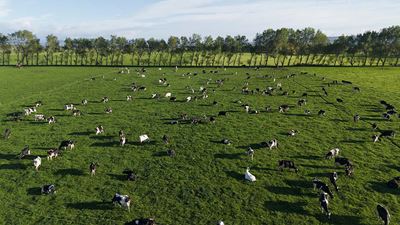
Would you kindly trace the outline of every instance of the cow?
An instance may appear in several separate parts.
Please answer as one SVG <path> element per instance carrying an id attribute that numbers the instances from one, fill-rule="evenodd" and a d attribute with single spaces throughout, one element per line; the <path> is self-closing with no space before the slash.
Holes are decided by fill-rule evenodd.
<path id="1" fill-rule="evenodd" d="M 109 98 L 106 96 L 102 98 L 101 102 L 106 103 L 109 101 Z"/>
<path id="2" fill-rule="evenodd" d="M 255 151 L 250 147 L 248 147 L 248 149 L 246 153 L 247 155 L 251 157 L 251 160 L 253 160 Z"/>
<path id="3" fill-rule="evenodd" d="M 82 111 L 75 109 L 72 111 L 72 115 L 75 116 L 81 116 L 81 112 Z"/>
<path id="4" fill-rule="evenodd" d="M 307 102 L 306 99 L 301 99 L 297 102 L 298 106 L 299 106 L 302 107 L 300 106 L 306 105 Z"/>
<path id="5" fill-rule="evenodd" d="M 329 194 L 329 195 L 333 200 L 333 194 L 330 190 L 328 185 L 321 181 L 316 178 L 314 178 L 312 182 L 313 182 L 314 191 L 316 189 L 317 189 L 325 193 Z"/>
<path id="6" fill-rule="evenodd" d="M 34 103 L 35 107 L 39 107 L 43 105 L 42 101 L 37 101 Z"/>
<path id="7" fill-rule="evenodd" d="M 354 122 L 358 122 L 360 120 L 360 116 L 357 114 L 353 116 L 353 120 Z"/>
<path id="8" fill-rule="evenodd" d="M 26 156 L 31 155 L 31 152 L 29 146 L 25 146 L 19 155 L 19 159 L 21 159 L 25 157 Z"/>
<path id="9" fill-rule="evenodd" d="M 122 146 L 123 147 L 126 143 L 126 139 L 125 135 L 120 135 L 120 146 Z"/>
<path id="10" fill-rule="evenodd" d="M 318 115 L 321 116 L 325 116 L 325 113 L 327 113 L 323 110 L 319 110 Z"/>
<path id="11" fill-rule="evenodd" d="M 336 182 L 338 179 L 338 177 L 337 172 L 332 172 L 334 173 L 330 173 L 329 176 L 330 181 L 335 188 L 335 189 L 338 193 L 339 189 Z"/>
<path id="12" fill-rule="evenodd" d="M 335 159 L 335 165 L 345 166 L 350 165 L 352 165 L 352 163 L 349 159 L 342 157 L 338 157 L 336 158 Z"/>
<path id="13" fill-rule="evenodd" d="M 142 134 L 144 135 L 140 135 L 139 138 L 140 143 L 147 142 L 150 140 L 147 134 Z"/>
<path id="14" fill-rule="evenodd" d="M 61 149 L 66 150 L 68 147 L 71 151 L 75 146 L 75 141 L 71 140 L 65 140 L 61 142 L 59 148 L 57 149 Z"/>
<path id="15" fill-rule="evenodd" d="M 296 130 L 291 130 L 288 132 L 288 136 L 293 136 L 297 135 L 298 131 Z"/>
<path id="16" fill-rule="evenodd" d="M 280 113 L 284 113 L 288 112 L 289 108 L 289 106 L 287 105 L 281 105 L 281 107 L 280 105 L 278 109 Z"/>
<path id="17" fill-rule="evenodd" d="M 372 139 L 374 143 L 378 142 L 380 139 L 380 135 L 378 134 L 376 134 L 372 136 Z"/>
<path id="18" fill-rule="evenodd" d="M 3 134 L 3 138 L 5 139 L 9 139 L 9 138 L 11 134 L 11 129 L 10 128 L 6 128 Z"/>
<path id="19" fill-rule="evenodd" d="M 168 156 L 173 157 L 175 157 L 176 153 L 175 150 L 171 149 L 168 149 L 166 152 Z"/>
<path id="20" fill-rule="evenodd" d="M 390 221 L 390 215 L 388 210 L 383 206 L 379 204 L 377 206 L 377 210 L 379 218 L 383 221 L 385 225 L 389 225 Z"/>
<path id="21" fill-rule="evenodd" d="M 282 172 L 284 168 L 293 169 L 296 173 L 298 172 L 298 168 L 296 167 L 294 162 L 290 160 L 279 160 L 278 163 L 278 167 Z"/>
<path id="22" fill-rule="evenodd" d="M 353 91 L 358 92 L 360 92 L 360 88 L 358 87 L 353 87 Z"/>
<path id="23" fill-rule="evenodd" d="M 266 145 L 271 151 L 273 148 L 277 148 L 278 146 L 278 141 L 276 139 L 272 139 L 274 140 L 271 140 L 267 142 L 266 141 Z"/>
<path id="24" fill-rule="evenodd" d="M 54 116 L 50 116 L 47 120 L 49 125 L 50 124 L 57 122 L 56 121 Z"/>
<path id="25" fill-rule="evenodd" d="M 104 129 L 102 125 L 100 125 L 96 127 L 96 135 L 103 134 L 104 133 Z"/>
<path id="26" fill-rule="evenodd" d="M 136 219 L 130 222 L 124 224 L 127 225 L 156 225 L 155 220 L 151 218 L 145 218 L 147 219 L 140 218 L 142 219 Z"/>
<path id="27" fill-rule="evenodd" d="M 131 95 L 127 95 L 126 98 L 127 101 L 132 101 L 132 96 Z"/>
<path id="28" fill-rule="evenodd" d="M 130 211 L 130 206 L 131 200 L 129 196 L 127 195 L 123 195 L 116 193 L 113 198 L 112 201 L 113 204 L 118 204 L 123 207 L 127 208 L 128 211 Z"/>
<path id="29" fill-rule="evenodd" d="M 42 121 L 46 120 L 45 116 L 42 114 L 36 114 L 34 117 L 35 121 Z"/>
<path id="30" fill-rule="evenodd" d="M 373 130 L 377 130 L 378 129 L 378 125 L 375 123 L 374 123 L 371 125 L 372 129 Z"/>
<path id="31" fill-rule="evenodd" d="M 70 111 L 74 109 L 75 108 L 73 104 L 67 104 L 65 105 L 64 106 L 64 110 Z"/>
<path id="32" fill-rule="evenodd" d="M 310 115 L 311 113 L 311 111 L 307 109 L 305 109 L 304 112 L 305 115 Z"/>
<path id="33" fill-rule="evenodd" d="M 249 181 L 254 182 L 256 181 L 256 177 L 252 174 L 251 175 L 250 170 L 251 169 L 247 168 L 245 174 L 245 179 Z"/>
<path id="34" fill-rule="evenodd" d="M 380 137 L 395 137 L 395 131 L 391 130 L 384 130 L 380 131 Z"/>
<path id="35" fill-rule="evenodd" d="M 345 172 L 347 176 L 352 176 L 354 172 L 354 167 L 350 164 L 348 165 L 346 165 L 345 168 Z"/>
<path id="36" fill-rule="evenodd" d="M 227 145 L 231 145 L 231 141 L 228 139 L 223 139 L 222 138 L 221 143 Z"/>
<path id="37" fill-rule="evenodd" d="M 218 116 L 226 116 L 227 114 L 227 112 L 225 111 L 220 111 L 218 114 Z"/>
<path id="38" fill-rule="evenodd" d="M 38 170 L 41 165 L 41 157 L 37 156 L 33 161 L 34 166 L 36 171 L 38 171 Z"/>
<path id="39" fill-rule="evenodd" d="M 170 98 L 172 95 L 173 94 L 169 92 L 165 94 L 165 98 Z"/>
<path id="40" fill-rule="evenodd" d="M 51 149 L 47 151 L 47 160 L 52 160 L 54 158 L 58 157 L 59 153 L 59 150 L 57 149 Z"/>
<path id="41" fill-rule="evenodd" d="M 94 176 L 96 172 L 97 167 L 97 163 L 91 162 L 91 165 L 90 163 L 89 168 L 91 176 Z"/>
<path id="42" fill-rule="evenodd" d="M 138 178 L 137 177 L 133 171 L 129 169 L 125 169 L 123 172 L 123 174 L 126 174 L 127 176 L 127 180 L 130 181 L 134 181 Z"/>
<path id="43" fill-rule="evenodd" d="M 169 139 L 167 135 L 163 135 L 162 139 L 164 143 L 165 144 L 169 144 Z"/>
<path id="44" fill-rule="evenodd" d="M 328 198 L 328 194 L 324 192 L 322 192 L 319 199 L 321 208 L 322 213 L 323 212 L 325 212 L 328 217 L 329 219 L 331 215 L 331 211 L 330 213 L 328 206 L 329 206 Z"/>
<path id="45" fill-rule="evenodd" d="M 340 149 L 338 148 L 333 148 L 335 149 L 331 149 L 325 156 L 326 159 L 330 159 L 334 157 L 337 157 L 339 155 Z"/>
<path id="46" fill-rule="evenodd" d="M 41 187 L 41 193 L 44 194 L 52 194 L 56 193 L 55 185 L 53 184 L 47 184 L 49 185 L 45 185 Z"/>
<path id="47" fill-rule="evenodd" d="M 87 105 L 88 104 L 88 100 L 86 99 L 84 99 L 81 101 L 82 105 Z"/>
<path id="48" fill-rule="evenodd" d="M 176 97 L 172 96 L 172 98 L 171 96 L 169 100 L 174 102 L 178 99 Z"/>
<path id="49" fill-rule="evenodd" d="M 105 109 L 105 113 L 107 114 L 111 114 L 113 111 L 111 107 L 109 107 Z"/>

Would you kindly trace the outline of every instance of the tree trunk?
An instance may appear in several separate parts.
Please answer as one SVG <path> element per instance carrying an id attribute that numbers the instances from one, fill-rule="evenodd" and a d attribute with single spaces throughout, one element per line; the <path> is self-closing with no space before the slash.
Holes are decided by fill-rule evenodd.
<path id="1" fill-rule="evenodd" d="M 292 57 L 294 55 L 291 54 L 289 58 L 287 66 L 290 66 L 290 61 L 291 63 Z"/>
<path id="2" fill-rule="evenodd" d="M 268 66 L 269 55 L 266 53 L 266 55 L 265 66 Z"/>

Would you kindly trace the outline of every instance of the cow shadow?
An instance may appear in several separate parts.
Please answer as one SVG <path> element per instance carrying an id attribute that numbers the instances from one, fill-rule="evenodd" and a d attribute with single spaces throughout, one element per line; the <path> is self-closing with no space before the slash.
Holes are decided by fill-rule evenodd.
<path id="1" fill-rule="evenodd" d="M 214 155 L 215 158 L 226 159 L 240 159 L 242 155 L 243 157 L 244 153 L 219 153 Z"/>
<path id="2" fill-rule="evenodd" d="M 400 194 L 400 189 L 396 189 L 390 188 L 387 186 L 387 182 L 379 182 L 373 181 L 375 182 L 369 182 L 369 186 L 368 184 L 369 189 L 371 189 L 377 192 L 384 193 L 388 193 L 396 195 Z"/>
<path id="3" fill-rule="evenodd" d="M 19 163 L 14 163 L 10 164 L 4 164 L 0 165 L 0 170 L 24 170 L 28 167 L 26 165 Z"/>
<path id="4" fill-rule="evenodd" d="M 91 131 L 86 131 L 82 132 L 73 132 L 68 134 L 68 135 L 81 136 L 87 136 L 94 133 L 94 130 L 93 132 Z"/>
<path id="5" fill-rule="evenodd" d="M 305 167 L 307 167 L 319 169 L 335 169 L 337 168 L 333 166 L 329 166 L 315 165 L 303 164 L 300 166 Z M 333 165 L 333 162 L 332 163 Z"/>
<path id="6" fill-rule="evenodd" d="M 100 112 L 102 113 L 96 112 L 92 112 L 90 113 L 86 113 L 89 115 L 103 115 L 106 113 L 104 112 Z"/>
<path id="7" fill-rule="evenodd" d="M 245 149 L 246 149 L 246 150 L 250 147 L 255 150 L 264 148 L 266 147 L 265 143 L 253 143 L 255 144 L 251 144 L 246 146 L 240 146 L 237 148 Z M 221 143 L 220 141 L 219 143 Z"/>
<path id="8" fill-rule="evenodd" d="M 54 174 L 56 175 L 67 176 L 65 175 L 78 176 L 83 176 L 84 174 L 84 172 L 82 170 L 73 168 L 68 168 L 66 169 L 61 169 L 57 170 Z"/>
<path id="9" fill-rule="evenodd" d="M 305 190 L 304 189 L 297 187 L 292 187 L 274 186 L 267 186 L 266 189 L 271 192 L 275 194 L 282 195 L 286 195 L 284 196 L 290 195 L 297 196 L 301 196 L 306 197 L 304 196 L 311 197 L 315 197 L 315 194 L 309 193 L 305 193 L 301 190 Z"/>
<path id="10" fill-rule="evenodd" d="M 298 159 L 311 160 L 319 160 L 323 159 L 323 157 L 314 155 L 305 155 L 303 156 L 293 156 L 292 158 Z"/>
<path id="11" fill-rule="evenodd" d="M 237 180 L 243 180 L 244 178 L 244 174 L 241 174 L 235 171 L 225 171 L 226 175 L 233 178 Z"/>
<path id="12" fill-rule="evenodd" d="M 299 188 L 304 188 L 306 189 L 311 187 L 311 188 L 313 187 L 311 179 L 310 181 L 306 180 L 285 180 L 285 183 L 292 187 Z"/>
<path id="13" fill-rule="evenodd" d="M 108 142 L 97 142 L 90 145 L 92 147 L 111 147 L 120 146 L 120 143 L 117 141 L 112 141 Z"/>
<path id="14" fill-rule="evenodd" d="M 114 138 L 115 137 L 110 135 L 102 136 L 104 135 L 97 136 L 97 135 L 95 136 L 90 136 L 90 139 L 99 140 L 110 140 Z"/>
<path id="15" fill-rule="evenodd" d="M 343 140 L 339 142 L 344 143 L 348 143 L 357 144 L 364 143 L 367 141 L 361 140 Z"/>
<path id="16" fill-rule="evenodd" d="M 167 152 L 165 151 L 158 151 L 160 152 L 156 152 L 152 154 L 152 156 L 157 157 L 163 157 L 168 156 Z"/>
<path id="17" fill-rule="evenodd" d="M 151 141 L 142 142 L 138 141 L 130 142 L 130 144 L 137 146 L 152 145 L 156 145 L 157 142 L 155 140 L 151 140 Z"/>
<path id="18" fill-rule="evenodd" d="M 70 203 L 66 203 L 67 207 L 82 210 L 111 210 L 114 208 L 111 202 L 112 201 L 108 202 L 90 201 L 92 202 L 88 202 Z"/>
<path id="19" fill-rule="evenodd" d="M 65 111 L 64 109 L 49 109 L 49 111 L 54 111 L 58 112 Z"/>
<path id="20" fill-rule="evenodd" d="M 10 154 L 0 153 L 0 159 L 8 160 L 17 159 L 17 155 L 13 154 Z"/>
<path id="21" fill-rule="evenodd" d="M 339 225 L 345 225 L 349 224 L 356 225 L 363 224 L 361 221 L 362 218 L 361 217 L 345 215 L 340 215 L 332 214 L 330 218 L 329 218 L 324 214 L 318 214 L 313 216 L 322 223 L 325 224 L 325 223 Z"/>
<path id="22" fill-rule="evenodd" d="M 37 196 L 42 194 L 41 192 L 41 188 L 39 187 L 32 187 L 34 188 L 29 188 L 27 189 L 27 193 L 28 195 Z"/>
<path id="23" fill-rule="evenodd" d="M 294 202 L 280 201 L 266 201 L 264 204 L 264 208 L 269 209 L 267 210 L 274 211 L 284 213 L 292 213 L 304 215 L 308 215 L 308 212 L 303 208 L 307 206 L 307 203 L 305 202 L 298 202 L 292 203 Z"/>
<path id="24" fill-rule="evenodd" d="M 114 179 L 121 181 L 126 181 L 127 179 L 127 175 L 121 174 L 116 174 L 108 173 L 107 175 Z"/>

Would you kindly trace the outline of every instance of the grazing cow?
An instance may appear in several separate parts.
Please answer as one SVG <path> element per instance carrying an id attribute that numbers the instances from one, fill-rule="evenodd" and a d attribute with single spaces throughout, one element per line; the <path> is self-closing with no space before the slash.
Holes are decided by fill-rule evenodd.
<path id="1" fill-rule="evenodd" d="M 140 143 L 147 142 L 149 141 L 149 138 L 147 134 L 144 134 L 139 136 Z"/>
<path id="2" fill-rule="evenodd" d="M 106 96 L 102 98 L 101 102 L 106 103 L 109 101 L 109 98 Z"/>
<path id="3" fill-rule="evenodd" d="M 120 135 L 120 147 L 121 145 L 123 147 L 126 143 L 126 139 L 125 135 L 121 135 L 123 136 Z"/>
<path id="4" fill-rule="evenodd" d="M 335 188 L 335 189 L 338 193 L 339 189 L 336 182 L 338 179 L 338 177 L 337 172 L 332 172 L 334 173 L 330 173 L 329 176 L 330 181 Z"/>
<path id="5" fill-rule="evenodd" d="M 227 112 L 225 111 L 220 111 L 218 114 L 218 116 L 226 116 L 227 114 Z"/>
<path id="6" fill-rule="evenodd" d="M 186 102 L 190 102 L 192 99 L 191 95 L 190 97 L 189 95 L 186 99 Z"/>
<path id="7" fill-rule="evenodd" d="M 339 98 L 338 98 L 335 100 L 339 103 L 343 103 L 343 100 Z"/>
<path id="8" fill-rule="evenodd" d="M 246 153 L 247 155 L 251 157 L 251 160 L 253 160 L 255 151 L 250 147 L 248 147 L 248 149 Z"/>
<path id="9" fill-rule="evenodd" d="M 396 189 L 400 188 L 400 177 L 396 177 L 394 178 L 389 181 L 388 181 L 387 185 L 389 188 Z"/>
<path id="10" fill-rule="evenodd" d="M 374 143 L 375 143 L 380 140 L 380 135 L 378 134 L 376 134 L 372 136 L 372 139 Z"/>
<path id="11" fill-rule="evenodd" d="M 328 195 L 332 198 L 334 197 L 332 192 L 330 190 L 328 185 L 321 181 L 316 178 L 314 178 L 312 182 L 313 182 L 314 191 L 316 189 L 317 189 L 325 193 L 330 194 Z"/>
<path id="12" fill-rule="evenodd" d="M 216 119 L 214 116 L 210 116 L 209 119 L 209 120 L 211 123 L 215 123 Z"/>
<path id="13" fill-rule="evenodd" d="M 374 130 L 378 129 L 378 125 L 375 123 L 374 122 L 371 126 L 373 130 Z"/>
<path id="14" fill-rule="evenodd" d="M 81 111 L 76 109 L 72 111 L 72 115 L 75 116 L 81 116 Z"/>
<path id="15" fill-rule="evenodd" d="M 305 110 L 304 111 L 305 116 L 306 115 L 310 115 L 311 113 L 311 111 L 307 109 Z"/>
<path id="16" fill-rule="evenodd" d="M 113 198 L 112 201 L 113 205 L 114 204 L 118 203 L 119 205 L 128 209 L 129 212 L 130 210 L 130 206 L 131 200 L 129 196 L 127 195 L 121 195 L 117 193 L 116 193 Z"/>
<path id="17" fill-rule="evenodd" d="M 244 105 L 245 110 L 248 114 L 250 109 L 249 105 Z"/>
<path id="18" fill-rule="evenodd" d="M 119 133 L 119 137 L 125 136 L 125 134 L 123 130 L 120 130 Z"/>
<path id="19" fill-rule="evenodd" d="M 352 163 L 349 159 L 342 157 L 339 157 L 335 158 L 335 165 L 342 166 L 352 165 Z"/>
<path id="20" fill-rule="evenodd" d="M 321 211 L 326 213 L 326 215 L 327 215 L 329 219 L 331 215 L 331 211 L 330 213 L 328 206 L 329 206 L 328 198 L 328 194 L 324 192 L 322 193 L 321 194 L 319 200 L 320 201 Z"/>
<path id="21" fill-rule="evenodd" d="M 68 147 L 71 151 L 75 146 L 75 142 L 72 140 L 65 140 L 61 142 L 59 148 L 57 149 L 62 149 L 66 150 Z"/>
<path id="22" fill-rule="evenodd" d="M 142 219 L 144 218 L 140 219 L 136 219 L 128 223 L 125 223 L 125 225 L 156 225 L 155 220 L 151 218 Z"/>
<path id="23" fill-rule="evenodd" d="M 222 138 L 221 143 L 227 145 L 231 145 L 231 141 L 228 139 L 223 139 Z"/>
<path id="24" fill-rule="evenodd" d="M 67 104 L 65 105 L 64 106 L 64 110 L 70 111 L 74 109 L 75 108 L 73 104 Z"/>
<path id="25" fill-rule="evenodd" d="M 251 175 L 250 170 L 251 169 L 247 168 L 245 174 L 245 179 L 249 181 L 254 182 L 256 181 L 256 177 L 252 174 Z"/>
<path id="26" fill-rule="evenodd" d="M 390 120 L 390 114 L 386 113 L 383 113 L 382 116 L 383 119 Z"/>
<path id="27" fill-rule="evenodd" d="M 59 151 L 58 149 L 51 149 L 47 151 L 47 160 L 52 160 L 54 158 L 58 157 Z"/>
<path id="28" fill-rule="evenodd" d="M 84 99 L 81 101 L 82 105 L 87 105 L 88 104 L 88 100 L 86 99 Z"/>
<path id="29" fill-rule="evenodd" d="M 288 136 L 293 136 L 297 135 L 298 131 L 296 130 L 291 130 L 288 132 Z"/>
<path id="30" fill-rule="evenodd" d="M 333 149 L 332 149 L 327 153 L 325 157 L 326 159 L 330 159 L 334 157 L 337 157 L 339 154 L 340 149 L 339 148 L 335 148 Z"/>
<path id="31" fill-rule="evenodd" d="M 34 103 L 35 107 L 39 107 L 42 106 L 43 102 L 42 104 L 42 101 L 37 101 Z"/>
<path id="32" fill-rule="evenodd" d="M 388 210 L 383 206 L 379 204 L 377 206 L 377 210 L 379 218 L 383 221 L 385 225 L 389 225 L 390 221 L 390 215 Z"/>
<path id="33" fill-rule="evenodd" d="M 25 157 L 26 156 L 31 155 L 31 152 L 29 146 L 25 146 L 21 152 L 19 156 L 19 159 L 21 159 Z"/>
<path id="34" fill-rule="evenodd" d="M 178 99 L 177 98 L 173 96 L 172 98 L 171 96 L 169 100 L 171 101 L 175 101 L 174 102 Z"/>
<path id="35" fill-rule="evenodd" d="M 177 154 L 176 153 L 175 150 L 171 149 L 168 149 L 166 152 L 168 156 L 173 157 Z"/>
<path id="36" fill-rule="evenodd" d="M 267 142 L 266 143 L 267 147 L 271 150 L 274 148 L 277 148 L 278 146 L 278 141 L 276 139 L 272 139 L 274 140 L 271 140 Z"/>
<path id="37" fill-rule="evenodd" d="M 165 98 L 170 98 L 172 95 L 173 94 L 169 92 L 165 94 Z"/>
<path id="38" fill-rule="evenodd" d="M 100 125 L 96 127 L 96 135 L 98 135 L 104 133 L 104 129 L 102 125 Z"/>
<path id="39" fill-rule="evenodd" d="M 300 99 L 297 104 L 299 105 L 297 106 L 301 106 L 300 107 L 304 105 L 306 105 L 307 101 L 306 103 L 306 99 Z"/>
<path id="40" fill-rule="evenodd" d="M 127 101 L 132 101 L 132 96 L 131 95 L 127 95 L 126 98 Z"/>
<path id="41" fill-rule="evenodd" d="M 167 135 L 163 135 L 162 139 L 164 143 L 164 144 L 168 144 L 169 143 L 169 139 Z"/>
<path id="42" fill-rule="evenodd" d="M 138 178 L 137 177 L 133 171 L 129 169 L 125 169 L 123 172 L 123 174 L 126 174 L 127 176 L 127 180 L 130 181 L 134 181 Z"/>
<path id="43" fill-rule="evenodd" d="M 55 185 L 53 184 L 47 184 L 49 185 L 45 185 L 41 187 L 41 193 L 44 194 L 52 194 L 56 193 Z"/>
<path id="44" fill-rule="evenodd" d="M 289 106 L 287 105 L 281 105 L 281 107 L 280 105 L 278 109 L 280 113 L 284 113 L 288 111 L 289 110 Z"/>
<path id="45" fill-rule="evenodd" d="M 47 121 L 48 121 L 48 124 L 51 124 L 56 122 L 55 117 L 54 116 L 50 116 Z"/>
<path id="46" fill-rule="evenodd" d="M 278 163 L 278 167 L 281 171 L 285 168 L 292 169 L 294 169 L 296 173 L 298 172 L 298 168 L 296 167 L 294 162 L 290 160 L 279 160 Z"/>
<path id="47" fill-rule="evenodd" d="M 35 121 L 42 121 L 46 120 L 45 116 L 42 114 L 36 114 L 34 117 Z"/>
<path id="48" fill-rule="evenodd" d="M 354 172 L 354 167 L 350 164 L 348 165 L 346 165 L 345 168 L 345 172 L 347 176 L 352 176 Z"/>
<path id="49" fill-rule="evenodd" d="M 318 115 L 321 116 L 325 116 L 325 111 L 323 110 L 319 110 Z"/>
<path id="50" fill-rule="evenodd" d="M 353 120 L 354 122 L 358 122 L 360 120 L 360 116 L 357 114 L 353 116 Z"/>
<path id="51" fill-rule="evenodd" d="M 37 156 L 33 161 L 34 166 L 36 171 L 38 171 L 39 166 L 40 168 L 41 162 L 41 157 Z"/>
<path id="52" fill-rule="evenodd" d="M 109 107 L 105 109 L 105 113 L 107 114 L 111 114 L 113 112 L 111 107 Z"/>
<path id="53" fill-rule="evenodd" d="M 6 128 L 3 134 L 3 138 L 5 139 L 9 139 L 9 138 L 11 134 L 11 129 L 10 128 Z"/>
<path id="54" fill-rule="evenodd" d="M 90 163 L 89 168 L 91 176 L 94 176 L 96 172 L 97 167 L 97 163 L 91 162 L 91 165 Z"/>

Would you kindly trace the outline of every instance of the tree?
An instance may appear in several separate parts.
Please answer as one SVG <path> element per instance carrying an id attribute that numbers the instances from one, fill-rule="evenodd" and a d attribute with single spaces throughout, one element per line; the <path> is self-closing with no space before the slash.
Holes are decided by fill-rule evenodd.
<path id="1" fill-rule="evenodd" d="M 170 55 L 169 58 L 169 64 L 171 67 L 172 63 L 172 59 L 173 55 L 177 52 L 179 44 L 180 44 L 180 39 L 178 37 L 174 36 L 170 36 L 168 40 L 168 50 Z"/>
<path id="2" fill-rule="evenodd" d="M 15 49 L 17 53 L 17 59 L 18 63 L 24 63 L 28 64 L 29 63 L 29 59 L 28 59 L 30 52 L 31 54 L 34 49 L 35 51 L 35 45 L 37 38 L 32 32 L 26 30 L 23 30 L 12 33 L 10 36 L 10 42 Z"/>
<path id="3" fill-rule="evenodd" d="M 2 53 L 2 65 L 5 65 L 5 55 L 8 54 L 8 56 L 11 52 L 11 45 L 9 43 L 9 38 L 7 36 L 0 33 L 0 49 Z M 9 61 L 8 62 L 9 64 Z"/>
<path id="4" fill-rule="evenodd" d="M 49 63 L 49 59 L 51 58 L 50 62 L 53 64 L 53 58 L 54 53 L 58 51 L 60 47 L 59 44 L 58 38 L 54 35 L 51 34 L 46 37 L 46 44 L 44 50 L 45 48 L 45 53 L 46 65 L 50 64 Z"/>

